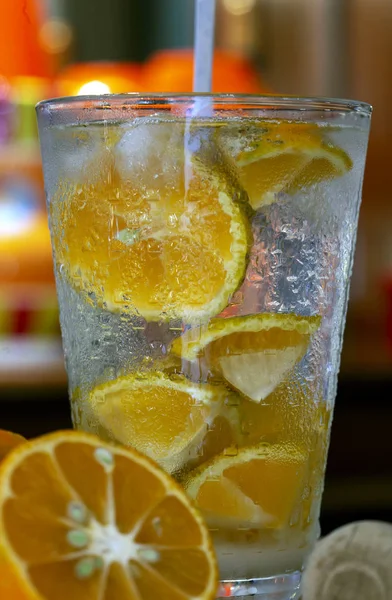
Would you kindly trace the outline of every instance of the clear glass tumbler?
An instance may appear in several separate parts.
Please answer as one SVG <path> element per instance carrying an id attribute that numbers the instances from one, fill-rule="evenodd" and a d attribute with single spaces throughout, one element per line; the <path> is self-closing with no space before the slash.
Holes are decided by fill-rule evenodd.
<path id="1" fill-rule="evenodd" d="M 320 531 L 318 522 L 331 419 L 335 395 L 371 113 L 368 104 L 339 100 L 221 95 L 142 96 L 122 95 L 57 99 L 37 105 L 63 340 L 74 426 L 136 448 L 158 462 L 181 483 L 203 513 L 213 537 L 221 574 L 220 598 L 253 594 L 283 600 L 297 597 L 302 567 Z"/>

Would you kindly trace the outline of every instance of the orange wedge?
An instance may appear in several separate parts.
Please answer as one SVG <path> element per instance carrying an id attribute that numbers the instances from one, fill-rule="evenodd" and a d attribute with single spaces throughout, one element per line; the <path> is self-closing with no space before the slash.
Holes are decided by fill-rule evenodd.
<path id="1" fill-rule="evenodd" d="M 262 527 L 268 529 L 276 529 L 286 526 L 300 498 L 305 472 L 305 456 L 293 446 L 262 444 L 257 447 L 246 448 L 230 453 L 225 453 L 202 466 L 189 476 L 185 486 L 190 497 L 193 498 L 211 526 L 219 526 L 223 524 L 227 527 Z"/>
<path id="2" fill-rule="evenodd" d="M 238 136 L 225 139 L 227 135 L 223 127 L 221 145 L 237 166 L 240 183 L 248 193 L 250 204 L 256 210 L 274 202 L 280 193 L 292 195 L 313 185 L 343 176 L 352 168 L 352 159 L 345 151 L 327 139 L 328 128 L 309 123 L 284 121 L 277 122 L 256 121 L 248 124 L 246 135 L 243 135 L 238 145 Z"/>
<path id="3" fill-rule="evenodd" d="M 147 458 L 133 450 L 124 449 L 104 443 L 96 437 L 85 433 L 67 431 L 47 435 L 22 445 L 9 454 L 0 467 L 0 598 L 6 600 L 138 600 L 205 600 L 214 598 L 217 586 L 216 562 L 206 527 L 181 488 L 162 470 Z"/>
<path id="4" fill-rule="evenodd" d="M 273 313 L 260 314 L 226 318 L 211 319 L 208 324 L 188 329 L 179 337 L 174 340 L 171 349 L 174 354 L 190 361 L 200 357 L 221 373 L 228 383 L 247 397 L 258 403 L 266 399 L 285 378 L 304 355 L 309 345 L 311 337 L 319 328 L 321 320 L 319 316 L 305 317 L 293 314 Z"/>
<path id="5" fill-rule="evenodd" d="M 18 434 L 4 430 L 0 430 L 0 463 L 6 455 L 15 447 L 21 444 L 27 440 L 24 437 Z"/>
<path id="6" fill-rule="evenodd" d="M 222 386 L 192 383 L 182 375 L 168 375 L 159 371 L 147 373 L 135 373 L 97 386 L 90 395 L 89 402 L 93 413 L 112 440 L 135 448 L 158 463 L 167 471 L 172 473 L 181 467 L 196 454 L 204 436 L 223 406 L 227 395 L 227 389 Z"/>

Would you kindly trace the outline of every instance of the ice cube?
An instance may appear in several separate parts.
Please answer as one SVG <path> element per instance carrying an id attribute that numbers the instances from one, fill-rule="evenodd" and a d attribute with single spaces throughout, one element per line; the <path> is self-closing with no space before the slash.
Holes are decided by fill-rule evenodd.
<path id="1" fill-rule="evenodd" d="M 129 125 L 115 149 L 115 164 L 117 172 L 124 181 L 131 182 L 133 187 L 139 189 L 145 197 L 152 197 L 163 190 L 169 188 L 178 188 L 180 178 L 183 172 L 184 158 L 184 126 L 177 122 L 143 120 L 136 121 L 130 128 Z"/>
<path id="2" fill-rule="evenodd" d="M 235 160 L 241 153 L 250 152 L 255 149 L 263 136 L 267 133 L 268 129 L 264 123 L 246 123 L 239 121 L 218 129 L 218 139 L 219 145 L 225 156 L 230 159 Z"/>
<path id="3" fill-rule="evenodd" d="M 113 159 L 112 154 L 113 143 L 116 133 L 114 128 L 103 123 L 84 127 L 69 127 L 68 131 L 64 129 L 58 130 L 58 137 L 53 146 L 53 163 L 58 172 L 58 179 L 78 184 L 92 184 L 101 181 L 108 176 Z"/>

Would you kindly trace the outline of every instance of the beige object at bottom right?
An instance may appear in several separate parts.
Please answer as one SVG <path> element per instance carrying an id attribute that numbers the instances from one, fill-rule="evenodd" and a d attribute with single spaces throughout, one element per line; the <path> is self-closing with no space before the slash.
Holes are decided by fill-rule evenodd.
<path id="1" fill-rule="evenodd" d="M 349 524 L 338 529 L 318 542 L 307 563 L 303 578 L 302 588 L 303 600 L 392 600 L 392 525 L 384 522 L 370 521 L 363 521 Z"/>

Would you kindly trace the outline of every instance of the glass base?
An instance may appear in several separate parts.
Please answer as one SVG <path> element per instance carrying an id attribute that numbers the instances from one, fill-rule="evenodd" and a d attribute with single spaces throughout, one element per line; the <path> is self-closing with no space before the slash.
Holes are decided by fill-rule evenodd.
<path id="1" fill-rule="evenodd" d="M 227 580 L 221 581 L 218 591 L 217 599 L 232 598 L 239 598 L 257 600 L 299 600 L 300 593 L 301 575 L 300 570 L 292 573 L 279 575 L 272 577 L 254 579 L 232 580 Z"/>

